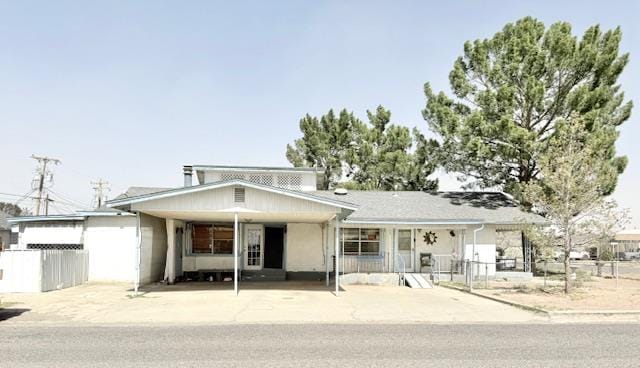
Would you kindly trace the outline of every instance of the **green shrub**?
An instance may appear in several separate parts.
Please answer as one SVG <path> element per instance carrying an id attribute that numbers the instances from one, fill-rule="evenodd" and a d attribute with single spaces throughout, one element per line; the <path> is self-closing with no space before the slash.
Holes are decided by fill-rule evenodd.
<path id="1" fill-rule="evenodd" d="M 613 261 L 614 257 L 612 250 L 608 247 L 604 247 L 604 249 L 602 249 L 599 255 L 599 260 L 602 261 Z"/>

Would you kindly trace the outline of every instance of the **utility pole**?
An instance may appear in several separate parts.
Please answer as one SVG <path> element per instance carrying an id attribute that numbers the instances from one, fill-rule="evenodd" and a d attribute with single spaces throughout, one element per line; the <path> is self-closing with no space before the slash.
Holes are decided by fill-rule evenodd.
<path id="1" fill-rule="evenodd" d="M 50 175 L 49 182 L 53 181 L 52 180 L 52 175 L 47 169 L 48 163 L 60 164 L 61 160 L 44 156 L 37 156 L 32 154 L 31 157 L 38 162 L 38 168 L 36 172 L 38 176 L 37 182 L 33 184 L 37 184 L 37 188 L 38 194 L 36 198 L 36 216 L 40 215 L 40 211 L 42 206 L 44 189 L 46 189 L 45 184 L 45 180 L 48 173 Z M 48 205 L 48 198 L 47 200 L 47 207 Z"/>
<path id="2" fill-rule="evenodd" d="M 106 193 L 110 190 L 109 186 L 109 182 L 102 179 L 97 180 L 99 181 L 92 181 L 91 184 L 95 192 L 94 199 L 94 204 L 95 208 L 99 208 L 103 205 L 107 195 Z"/>
<path id="3" fill-rule="evenodd" d="M 47 192 L 45 199 L 45 216 L 48 216 L 49 212 L 49 204 L 52 200 L 49 198 L 49 194 Z"/>

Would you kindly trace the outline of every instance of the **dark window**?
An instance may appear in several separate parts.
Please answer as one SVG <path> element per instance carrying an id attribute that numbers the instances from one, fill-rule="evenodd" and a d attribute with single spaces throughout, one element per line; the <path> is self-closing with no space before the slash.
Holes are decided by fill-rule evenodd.
<path id="1" fill-rule="evenodd" d="M 340 240 L 343 248 L 343 253 L 346 255 L 378 255 L 380 250 L 380 229 L 341 228 Z"/>
<path id="2" fill-rule="evenodd" d="M 233 245 L 234 231 L 232 225 L 222 224 L 193 224 L 192 239 L 192 253 L 201 254 L 233 254 Z"/>
<path id="3" fill-rule="evenodd" d="M 212 253 L 212 246 L 211 239 L 212 241 L 211 231 L 212 229 L 210 224 L 193 224 L 192 241 L 192 253 Z"/>

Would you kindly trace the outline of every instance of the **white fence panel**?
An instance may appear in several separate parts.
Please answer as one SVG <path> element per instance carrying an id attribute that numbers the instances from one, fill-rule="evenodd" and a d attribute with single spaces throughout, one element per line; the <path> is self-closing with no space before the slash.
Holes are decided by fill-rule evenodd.
<path id="1" fill-rule="evenodd" d="M 3 271 L 2 280 L 0 280 L 0 291 L 7 292 L 35 292 L 55 290 L 80 285 L 88 280 L 88 272 L 89 256 L 87 250 L 27 250 L 23 251 L 5 251 L 0 253 L 0 264 Z"/>
<path id="2" fill-rule="evenodd" d="M 83 250 L 44 250 L 42 260 L 42 291 L 46 291 L 66 288 L 82 284 L 88 280 L 88 252 Z"/>
<path id="3" fill-rule="evenodd" d="M 0 292 L 38 292 L 42 291 L 41 254 L 41 250 L 12 250 L 0 252 L 0 268 L 1 272 L 0 287 Z"/>

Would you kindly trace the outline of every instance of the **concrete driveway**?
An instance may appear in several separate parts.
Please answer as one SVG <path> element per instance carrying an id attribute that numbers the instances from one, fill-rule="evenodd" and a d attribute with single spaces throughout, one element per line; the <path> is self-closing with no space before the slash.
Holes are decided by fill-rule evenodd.
<path id="1" fill-rule="evenodd" d="M 337 297 L 320 282 L 241 283 L 240 295 L 234 296 L 231 284 L 209 283 L 204 282 L 172 285 L 157 284 L 148 286 L 139 297 L 133 297 L 129 284 L 88 284 L 73 288 L 39 294 L 5 294 L 0 297 L 5 308 L 0 317 L 10 323 L 19 322 L 122 324 L 223 324 L 248 323 L 400 323 L 423 322 L 440 323 L 463 322 L 493 322 L 512 323 L 541 321 L 545 318 L 526 311 L 453 290 L 437 287 L 433 289 L 412 289 L 404 287 L 362 286 L 347 286 Z"/>

